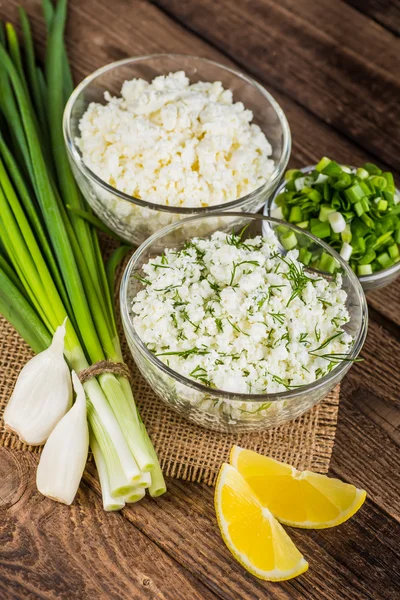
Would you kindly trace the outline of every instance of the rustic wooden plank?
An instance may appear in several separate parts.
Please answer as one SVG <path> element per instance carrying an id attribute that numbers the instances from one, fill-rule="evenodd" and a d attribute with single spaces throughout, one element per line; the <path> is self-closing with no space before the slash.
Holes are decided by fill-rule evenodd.
<path id="1" fill-rule="evenodd" d="M 396 282 L 386 287 L 375 290 L 368 293 L 367 296 L 368 305 L 398 325 L 400 325 L 400 277 L 396 281 Z"/>
<path id="2" fill-rule="evenodd" d="M 67 600 L 95 597 L 101 600 L 120 599 L 132 599 L 209 600 L 217 597 L 118 513 L 104 513 L 100 497 L 84 485 L 80 487 L 77 497 L 72 506 L 68 507 L 44 498 L 36 491 L 35 476 L 37 457 L 29 453 L 15 452 L 0 448 L 0 478 L 1 482 L 0 513 L 0 597 L 4 600 L 24 600 L 37 598 Z"/>
<path id="3" fill-rule="evenodd" d="M 107 516 L 107 527 L 89 536 L 89 552 L 95 546 L 93 562 L 87 555 L 82 536 L 75 547 L 75 535 L 69 532 L 67 550 L 61 544 L 50 547 L 61 559 L 48 556 L 48 539 L 54 537 L 59 525 L 91 529 L 93 494 L 83 486 L 80 495 L 85 504 L 79 504 L 79 509 L 60 507 L 48 513 L 29 503 L 29 491 L 21 507 L 18 488 L 12 496 L 22 515 L 13 515 L 12 534 L 19 539 L 7 560 L 11 575 L 0 590 L 14 598 L 53 597 L 46 587 L 48 571 L 57 574 L 58 598 L 62 598 L 63 587 L 77 578 L 77 590 L 82 580 L 89 591 L 98 594 L 102 584 L 108 585 L 111 577 L 118 579 L 120 560 L 123 580 L 134 571 L 136 559 L 139 573 L 143 571 L 142 553 L 156 564 L 159 556 L 153 546 L 159 549 L 161 562 L 168 553 L 174 569 L 181 573 L 178 564 L 184 565 L 185 584 L 176 578 L 176 587 L 186 592 L 186 598 L 196 598 L 190 585 L 204 598 L 210 597 L 209 589 L 222 598 L 231 599 L 260 598 L 293 599 L 375 598 L 381 600 L 398 596 L 398 566 L 394 554 L 398 535 L 393 518 L 398 516 L 398 493 L 392 475 L 396 472 L 398 451 L 396 393 L 394 377 L 399 346 L 390 333 L 372 324 L 372 344 L 366 346 L 366 363 L 354 365 L 344 383 L 345 395 L 341 410 L 337 442 L 333 462 L 334 472 L 345 479 L 366 487 L 372 499 L 349 524 L 324 532 L 294 532 L 293 537 L 312 564 L 309 573 L 295 581 L 277 585 L 265 584 L 248 575 L 232 558 L 219 537 L 212 506 L 212 490 L 204 486 L 169 481 L 169 494 L 155 501 L 148 500 L 123 512 L 123 526 L 109 525 L 109 519 L 119 519 L 118 515 Z M 90 0 L 83 3 L 73 0 L 68 31 L 69 47 L 78 79 L 103 63 L 129 55 L 160 51 L 176 51 L 199 54 L 227 62 L 226 57 L 205 42 L 199 40 L 156 8 L 144 2 L 126 2 L 100 3 Z M 293 165 L 313 162 L 325 152 L 347 162 L 366 160 L 368 154 L 297 104 L 297 97 L 273 92 L 289 116 L 295 141 Z M 24 557 L 24 582 L 20 585 L 16 573 L 21 567 L 14 557 L 31 541 L 32 521 L 44 527 L 46 544 L 35 546 Z M 30 0 L 26 3 L 34 19 L 35 36 L 42 36 L 43 28 L 38 14 L 39 0 Z M 102 565 L 103 556 L 97 546 L 101 547 L 106 534 L 105 553 L 113 556 L 116 567 L 110 572 Z M 154 574 L 156 597 L 166 597 L 167 576 L 162 583 Z M 147 598 L 138 578 L 131 596 Z M 11 0 L 4 11 L 8 17 L 15 15 L 16 0 Z M 19 461 L 9 477 L 14 478 L 25 466 Z M 81 561 L 85 567 L 81 580 L 76 569 Z M 379 374 L 388 360 L 389 369 L 384 376 Z M 96 489 L 95 480 L 88 475 L 85 479 Z M 130 546 L 136 542 L 136 534 L 139 538 L 137 553 Z M 98 506 L 93 519 L 101 523 Z M 206 587 L 190 577 L 189 571 L 203 582 Z M 383 301 L 387 297 L 384 291 L 379 292 Z M 117 598 L 124 597 L 117 587 Z M 148 543 L 153 550 L 145 554 Z M 244 29 L 241 40 L 247 40 Z"/>
<path id="4" fill-rule="evenodd" d="M 361 386 L 359 379 L 355 381 L 349 377 L 344 381 L 339 414 L 339 421 L 330 472 L 341 479 L 364 488 L 376 504 L 395 519 L 400 520 L 400 510 L 399 491 L 400 479 L 398 466 L 399 446 L 399 434 L 398 430 L 399 416 L 399 411 L 395 411 L 385 400 L 373 394 L 367 389 Z"/>
<path id="5" fill-rule="evenodd" d="M 395 34 L 400 36 L 400 4 L 398 0 L 346 0 L 346 2 L 384 27 Z"/>
<path id="6" fill-rule="evenodd" d="M 77 0 L 70 0 L 69 19 L 67 29 L 67 45 L 74 72 L 75 81 L 79 81 L 95 69 L 109 62 L 130 56 L 158 52 L 179 52 L 187 54 L 196 54 L 238 67 L 236 63 L 204 41 L 192 35 L 183 27 L 155 7 L 145 2 L 131 2 L 128 6 L 124 0 L 116 0 L 112 3 L 97 3 L 94 10 L 94 0 L 87 0 L 84 4 Z M 292 132 L 293 149 L 290 163 L 293 167 L 316 163 L 324 153 L 346 163 L 360 164 L 371 158 L 368 153 L 302 107 L 287 95 L 271 87 L 271 81 L 264 81 L 265 85 L 269 88 L 286 113 Z M 43 56 L 44 50 L 44 28 L 40 10 L 40 0 L 26 0 L 25 5 L 33 22 L 34 33 Z M 9 0 L 7 7 L 7 17 L 16 22 L 19 0 Z M 130 34 L 134 22 L 135 36 Z M 383 161 L 379 161 L 383 168 L 388 168 Z M 151 35 L 147 33 L 151 26 Z"/>
<path id="7" fill-rule="evenodd" d="M 200 572 L 204 581 L 224 599 L 253 599 L 258 597 L 308 599 L 329 599 L 342 597 L 349 600 L 356 598 L 395 598 L 395 593 L 390 596 L 390 587 L 395 580 L 399 565 L 396 561 L 396 546 L 398 535 L 392 519 L 370 501 L 365 506 L 351 521 L 337 528 L 324 531 L 303 531 L 291 529 L 289 533 L 300 549 L 310 561 L 310 570 L 300 578 L 277 585 L 259 581 L 247 574 L 232 558 L 220 539 L 213 510 L 212 491 L 203 485 L 174 481 L 168 483 L 170 492 L 173 497 L 173 502 L 167 496 L 159 498 L 155 503 L 142 503 L 136 510 L 124 509 L 126 518 L 145 533 L 188 569 L 196 573 Z M 389 535 L 381 535 L 373 552 L 366 551 L 380 529 Z M 174 521 L 174 530 L 164 524 Z M 376 584 L 377 569 L 380 574 L 380 584 Z M 397 583 L 394 592 L 399 589 Z"/>
<path id="8" fill-rule="evenodd" d="M 241 2 L 203 0 L 201 4 L 193 0 L 182 3 L 177 0 L 156 0 L 156 4 L 216 46 L 266 83 L 287 94 L 314 114 L 357 143 L 362 145 L 368 152 L 394 166 L 400 149 L 400 139 L 396 132 L 400 114 L 400 107 L 397 101 L 400 83 L 396 75 L 399 68 L 400 42 L 388 32 L 351 7 L 340 1 L 321 0 L 317 3 L 306 0 L 245 0 Z"/>
<path id="9" fill-rule="evenodd" d="M 387 330 L 383 329 L 373 321 L 370 321 L 367 338 L 361 355 L 365 360 L 361 363 L 357 363 L 353 365 L 351 373 L 353 377 L 357 377 L 364 387 L 368 389 L 377 396 L 384 396 L 386 400 L 390 402 L 398 409 L 400 408 L 399 388 L 400 358 L 400 340 L 389 334 Z"/>

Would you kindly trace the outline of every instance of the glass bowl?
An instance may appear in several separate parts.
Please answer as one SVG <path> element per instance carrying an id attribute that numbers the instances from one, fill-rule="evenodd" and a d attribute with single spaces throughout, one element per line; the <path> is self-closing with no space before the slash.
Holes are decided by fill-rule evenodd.
<path id="1" fill-rule="evenodd" d="M 257 215 L 240 213 L 219 213 L 214 215 L 192 217 L 169 226 L 154 234 L 136 250 L 125 269 L 120 290 L 120 304 L 123 327 L 133 357 L 143 376 L 162 400 L 177 412 L 200 426 L 224 432 L 249 431 L 275 426 L 296 418 L 322 400 L 342 379 L 361 350 L 366 336 L 368 317 L 366 301 L 361 285 L 350 267 L 331 247 L 304 230 L 278 220 Z M 240 394 L 211 388 L 175 372 L 150 352 L 138 335 L 133 324 L 131 308 L 133 298 L 144 287 L 136 276 L 143 275 L 142 266 L 167 248 L 179 248 L 183 245 L 176 242 L 177 238 L 189 240 L 196 228 L 202 231 L 202 237 L 208 237 L 216 231 L 238 232 L 248 225 L 242 236 L 243 240 L 263 234 L 268 227 L 272 227 L 278 234 L 283 225 L 295 233 L 300 243 L 306 244 L 313 253 L 325 252 L 335 259 L 343 279 L 343 288 L 347 294 L 346 306 L 351 319 L 343 328 L 353 337 L 354 343 L 349 354 L 349 361 L 342 362 L 333 368 L 331 372 L 313 383 L 288 391 L 266 394 Z M 280 250 L 283 255 L 287 253 L 282 246 Z M 318 273 L 332 279 L 332 275 Z"/>
<path id="2" fill-rule="evenodd" d="M 291 138 L 289 126 L 283 111 L 268 91 L 254 80 L 240 72 L 207 59 L 177 54 L 158 54 L 122 60 L 108 65 L 96 71 L 81 82 L 69 98 L 64 112 L 63 127 L 65 141 L 69 158 L 75 178 L 83 194 L 97 215 L 111 229 L 128 242 L 138 245 L 161 228 L 193 214 L 208 214 L 228 210 L 232 210 L 256 213 L 273 193 L 280 180 L 288 162 L 291 148 Z M 272 158 L 276 163 L 270 178 L 265 184 L 247 195 L 225 204 L 202 208 L 194 207 L 170 207 L 129 196 L 104 182 L 84 164 L 76 139 L 80 135 L 78 125 L 90 102 L 104 103 L 104 92 L 108 90 L 115 95 L 119 95 L 123 81 L 135 78 L 150 80 L 157 76 L 184 69 L 191 82 L 204 81 L 210 82 L 221 81 L 224 88 L 232 90 L 234 102 L 240 101 L 255 114 L 253 122 L 259 125 L 272 146 Z"/>
<path id="3" fill-rule="evenodd" d="M 360 276 L 358 278 L 365 292 L 375 289 L 381 288 L 393 283 L 400 273 L 400 262 L 399 262 L 386 269 L 381 270 L 370 275 Z M 275 191 L 275 192 L 267 201 L 264 207 L 263 214 L 270 217 L 272 209 L 276 208 L 275 199 L 280 193 L 284 191 L 286 183 L 284 180 Z M 314 170 L 316 165 L 312 166 L 307 166 L 298 170 L 306 174 Z M 350 165 L 347 165 L 351 168 L 355 168 Z M 400 196 L 400 192 L 398 189 L 397 192 Z"/>

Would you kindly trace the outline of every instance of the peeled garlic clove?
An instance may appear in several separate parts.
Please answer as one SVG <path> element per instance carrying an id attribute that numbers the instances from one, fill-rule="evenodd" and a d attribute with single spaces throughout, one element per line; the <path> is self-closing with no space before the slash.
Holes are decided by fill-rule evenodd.
<path id="1" fill-rule="evenodd" d="M 86 464 L 89 445 L 89 433 L 86 415 L 86 399 L 84 390 L 75 372 L 71 372 L 76 398 L 75 403 L 65 416 L 58 423 L 50 435 L 43 449 L 37 471 L 36 481 L 38 490 L 44 495 L 52 499 L 70 505 L 74 499 Z"/>
<path id="2" fill-rule="evenodd" d="M 4 413 L 4 419 L 5 425 L 16 433 L 23 442 L 32 445 L 39 445 L 44 444 L 53 429 L 70 408 L 72 404 L 72 390 L 70 372 L 63 354 L 64 350 L 65 322 L 59 326 L 54 334 L 52 342 L 49 348 L 33 357 L 24 367 L 20 373 L 13 392 Z"/>

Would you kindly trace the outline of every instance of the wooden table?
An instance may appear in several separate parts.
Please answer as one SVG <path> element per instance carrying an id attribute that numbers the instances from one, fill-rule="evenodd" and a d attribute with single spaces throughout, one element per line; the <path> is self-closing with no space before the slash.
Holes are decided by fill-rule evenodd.
<path id="1" fill-rule="evenodd" d="M 366 489 L 369 497 L 361 511 L 350 522 L 330 531 L 291 531 L 294 540 L 311 564 L 308 573 L 290 582 L 271 584 L 255 579 L 234 561 L 219 536 L 213 509 L 213 490 L 203 485 L 168 480 L 169 493 L 156 501 L 146 500 L 115 515 L 103 512 L 95 478 L 87 476 L 72 507 L 66 507 L 41 497 L 35 487 L 35 458 L 28 454 L 1 449 L 0 472 L 1 539 L 0 550 L 0 596 L 3 600 L 50 599 L 134 599 L 209 600 L 217 598 L 237 600 L 265 598 L 284 599 L 394 599 L 400 597 L 399 526 L 399 487 L 400 278 L 396 284 L 368 295 L 370 326 L 361 364 L 355 364 L 343 383 L 337 437 L 330 473 Z M 170 51 L 201 55 L 235 65 L 259 79 L 273 94 L 288 115 L 293 137 L 292 167 L 313 164 L 324 154 L 355 165 L 368 159 L 394 171 L 400 183 L 400 61 L 400 0 L 240 0 L 159 0 L 155 2 L 118 0 L 72 0 L 66 40 L 77 82 L 100 65 L 129 56 Z M 38 45 L 43 51 L 43 26 L 39 0 L 22 1 L 31 16 Z M 15 21 L 17 0 L 0 0 L 0 17 Z"/>

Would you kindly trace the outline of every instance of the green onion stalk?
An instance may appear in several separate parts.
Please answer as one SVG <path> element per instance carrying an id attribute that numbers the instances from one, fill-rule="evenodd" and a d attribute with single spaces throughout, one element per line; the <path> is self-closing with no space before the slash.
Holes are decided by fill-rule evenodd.
<path id="1" fill-rule="evenodd" d="M 62 117 L 66 99 L 72 90 L 72 82 L 63 39 L 68 1 L 60 0 L 55 7 L 49 0 L 42 0 L 48 35 L 44 71 L 37 64 L 29 21 L 24 9 L 20 9 L 23 49 L 12 25 L 8 23 L 0 29 L 0 310 L 36 353 L 48 347 L 55 330 L 66 318 L 65 355 L 69 364 L 77 373 L 102 360 L 123 363 L 113 303 L 114 276 L 117 265 L 128 250 L 123 245 L 115 251 L 106 269 L 102 259 L 97 234 L 98 221 L 91 213 L 74 180 L 65 149 L 62 132 Z M 107 471 L 107 493 L 117 498 L 132 496 L 147 472 L 151 474 L 149 492 L 154 497 L 166 492 L 165 483 L 154 449 L 138 412 L 127 377 L 106 372 L 85 382 L 89 425 L 97 456 L 101 456 L 103 482 Z"/>

